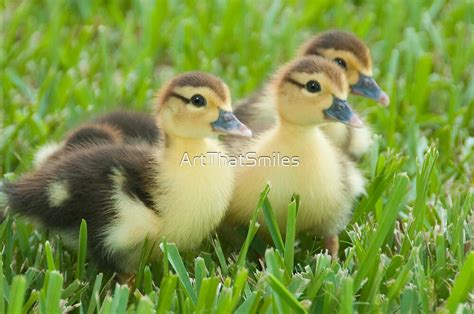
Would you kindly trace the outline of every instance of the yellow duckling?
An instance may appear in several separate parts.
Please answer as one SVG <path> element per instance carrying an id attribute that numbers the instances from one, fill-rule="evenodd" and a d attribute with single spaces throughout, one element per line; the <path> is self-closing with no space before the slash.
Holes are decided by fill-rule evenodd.
<path id="1" fill-rule="evenodd" d="M 332 121 L 338 121 L 354 127 L 361 127 L 362 123 L 352 111 L 346 100 L 350 89 L 343 71 L 334 63 L 318 56 L 308 56 L 299 58 L 283 67 L 269 85 L 268 96 L 277 113 L 277 122 L 269 129 L 256 138 L 245 150 L 251 158 L 237 169 L 236 185 L 228 214 L 228 222 L 248 225 L 259 198 L 259 193 L 268 181 L 271 186 L 269 198 L 275 212 L 276 218 L 282 232 L 286 229 L 287 207 L 293 193 L 299 194 L 301 202 L 297 219 L 297 231 L 311 233 L 326 240 L 326 245 L 332 255 L 336 255 L 338 250 L 338 233 L 345 228 L 351 214 L 353 200 L 364 191 L 364 178 L 351 160 L 336 147 L 332 143 L 319 126 Z M 268 164 L 268 157 L 277 155 L 281 160 L 276 164 Z M 285 165 L 282 158 L 286 159 Z"/>

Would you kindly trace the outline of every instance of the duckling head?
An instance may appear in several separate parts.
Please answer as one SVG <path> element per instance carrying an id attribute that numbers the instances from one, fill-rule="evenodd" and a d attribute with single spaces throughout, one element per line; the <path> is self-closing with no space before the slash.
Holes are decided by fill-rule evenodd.
<path id="1" fill-rule="evenodd" d="M 304 44 L 299 51 L 299 56 L 308 55 L 318 55 L 333 61 L 344 70 L 352 93 L 372 99 L 384 106 L 388 106 L 390 101 L 388 96 L 378 85 L 372 76 L 372 62 L 369 48 L 358 38 L 354 35 L 348 32 L 334 30 L 321 33 Z"/>
<path id="2" fill-rule="evenodd" d="M 200 138 L 212 136 L 218 134 L 229 134 L 249 137 L 253 134 L 245 125 L 240 122 L 232 112 L 231 105 L 231 98 L 229 90 L 226 84 L 220 79 L 212 75 L 201 72 L 189 72 L 178 76 L 171 80 L 162 88 L 158 94 L 157 114 L 159 123 L 166 134 L 187 138 Z"/>
<path id="3" fill-rule="evenodd" d="M 292 124 L 307 126 L 322 124 L 328 121 L 338 121 L 354 127 L 362 127 L 362 122 L 352 110 L 347 101 L 347 97 L 349 93 L 349 86 L 343 71 L 334 63 L 328 60 L 318 56 L 305 56 L 297 59 L 283 67 L 277 74 L 274 81 L 274 88 L 275 104 L 281 119 Z"/>

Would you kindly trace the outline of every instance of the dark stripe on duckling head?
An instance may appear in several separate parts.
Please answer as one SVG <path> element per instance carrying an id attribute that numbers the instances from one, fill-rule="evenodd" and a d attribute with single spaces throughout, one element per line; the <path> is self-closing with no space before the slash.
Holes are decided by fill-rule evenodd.
<path id="1" fill-rule="evenodd" d="M 305 85 L 289 77 L 286 77 L 285 80 L 290 83 L 300 88 L 304 88 L 305 86 Z"/>
<path id="2" fill-rule="evenodd" d="M 306 56 L 297 59 L 290 65 L 286 72 L 284 76 L 284 80 L 297 85 L 300 86 L 304 83 L 295 81 L 291 76 L 292 74 L 297 72 L 310 74 L 313 73 L 323 73 L 328 76 L 331 81 L 341 90 L 344 90 L 346 87 L 346 82 L 344 74 L 340 68 L 335 64 L 321 57 L 317 56 Z"/>
<path id="3" fill-rule="evenodd" d="M 185 104 L 189 104 L 191 100 L 190 99 L 183 96 L 177 93 L 173 92 L 171 94 L 170 92 L 170 97 L 174 97 L 179 99 L 185 103 Z"/>
<path id="4" fill-rule="evenodd" d="M 224 101 L 227 99 L 227 89 L 223 81 L 217 77 L 203 72 L 189 72 L 178 76 L 171 81 L 163 94 L 162 98 L 162 102 L 166 102 L 170 97 L 173 97 L 174 89 L 178 87 L 206 87 L 214 91 L 219 98 Z"/>
<path id="5" fill-rule="evenodd" d="M 332 49 L 352 52 L 361 62 L 365 67 L 369 67 L 371 62 L 370 53 L 368 47 L 358 38 L 354 34 L 347 32 L 334 30 L 321 33 L 312 39 L 305 44 L 305 48 L 302 52 L 303 55 L 319 55 L 321 49 Z"/>

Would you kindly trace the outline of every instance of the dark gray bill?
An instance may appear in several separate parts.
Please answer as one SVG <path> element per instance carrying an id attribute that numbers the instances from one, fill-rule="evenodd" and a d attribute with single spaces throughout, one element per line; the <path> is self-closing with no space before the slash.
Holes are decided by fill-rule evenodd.
<path id="1" fill-rule="evenodd" d="M 325 114 L 326 118 L 338 121 L 351 126 L 358 128 L 362 127 L 363 125 L 362 121 L 358 117 L 352 110 L 350 106 L 347 101 L 334 97 L 333 102 L 330 108 L 322 110 Z"/>
<path id="2" fill-rule="evenodd" d="M 213 130 L 222 133 L 235 135 L 247 137 L 252 137 L 252 131 L 248 127 L 238 120 L 236 116 L 231 112 L 223 110 L 219 108 L 219 116 L 217 120 L 211 123 Z"/>
<path id="3" fill-rule="evenodd" d="M 363 74 L 359 74 L 359 79 L 357 83 L 351 86 L 351 92 L 354 94 L 363 96 L 378 102 L 384 106 L 388 106 L 390 101 L 388 95 L 381 89 L 373 78 L 369 76 Z"/>

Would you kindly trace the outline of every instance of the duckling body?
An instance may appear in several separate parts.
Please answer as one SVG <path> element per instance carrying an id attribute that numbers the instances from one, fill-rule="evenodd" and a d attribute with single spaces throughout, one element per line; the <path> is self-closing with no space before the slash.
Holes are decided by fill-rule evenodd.
<path id="1" fill-rule="evenodd" d="M 316 127 L 310 128 L 282 124 L 276 127 L 262 135 L 249 150 L 255 151 L 257 156 L 270 156 L 274 152 L 278 152 L 283 156 L 298 156 L 299 166 L 277 166 L 243 167 L 238 169 L 234 194 L 231 204 L 230 218 L 245 224 L 252 215 L 261 192 L 266 183 L 270 183 L 271 189 L 269 197 L 282 233 L 286 230 L 287 208 L 293 194 L 298 193 L 301 201 L 297 218 L 297 232 L 306 231 L 323 238 L 338 234 L 346 226 L 351 214 L 354 197 L 363 192 L 364 180 L 361 174 L 347 158 L 336 148 L 322 131 Z"/>
<path id="2" fill-rule="evenodd" d="M 249 136 L 248 131 L 230 112 L 230 96 L 227 88 L 223 82 L 205 73 L 192 72 L 178 77 L 163 88 L 159 95 L 158 118 L 163 125 L 162 140 L 153 144 L 127 144 L 107 138 L 102 142 L 72 150 L 43 164 L 36 170 L 17 181 L 5 184 L 7 203 L 11 211 L 58 232 L 71 244 L 75 244 L 81 220 L 85 219 L 88 225 L 89 252 L 100 264 L 121 272 L 133 272 L 138 265 L 141 249 L 146 238 L 157 243 L 164 237 L 170 242 L 174 242 L 180 250 L 191 250 L 199 245 L 219 223 L 224 215 L 231 197 L 234 184 L 234 172 L 232 168 L 218 162 L 217 156 L 208 152 L 225 152 L 216 138 L 216 134 L 229 133 Z M 79 136 L 81 132 L 69 138 L 73 144 L 75 137 L 82 139 L 101 132 L 91 132 L 92 128 L 84 130 L 85 136 Z M 151 258 L 158 256 L 157 244 Z"/>
<path id="3" fill-rule="evenodd" d="M 360 127 L 362 123 L 353 113 L 345 100 L 348 93 L 348 86 L 343 73 L 336 65 L 320 57 L 311 57 L 299 58 L 285 66 L 279 71 L 269 86 L 270 96 L 274 109 L 277 113 L 277 122 L 271 129 L 263 133 L 241 150 L 245 152 L 255 152 L 254 166 L 247 166 L 248 162 L 237 169 L 236 184 L 226 221 L 239 224 L 248 224 L 253 214 L 261 191 L 268 181 L 271 187 L 269 198 L 281 231 L 286 229 L 287 208 L 293 194 L 298 193 L 301 202 L 298 213 L 296 227 L 298 232 L 307 231 L 331 241 L 330 254 L 337 255 L 337 235 L 346 225 L 350 216 L 354 199 L 364 191 L 364 178 L 356 167 L 340 149 L 336 147 L 319 126 L 328 123 L 328 119 L 335 120 L 355 126 Z M 267 156 L 276 154 L 292 159 L 297 158 L 297 163 L 286 164 L 280 163 L 270 165 L 258 161 Z M 260 222 L 264 225 L 263 218 L 259 217 Z"/>

